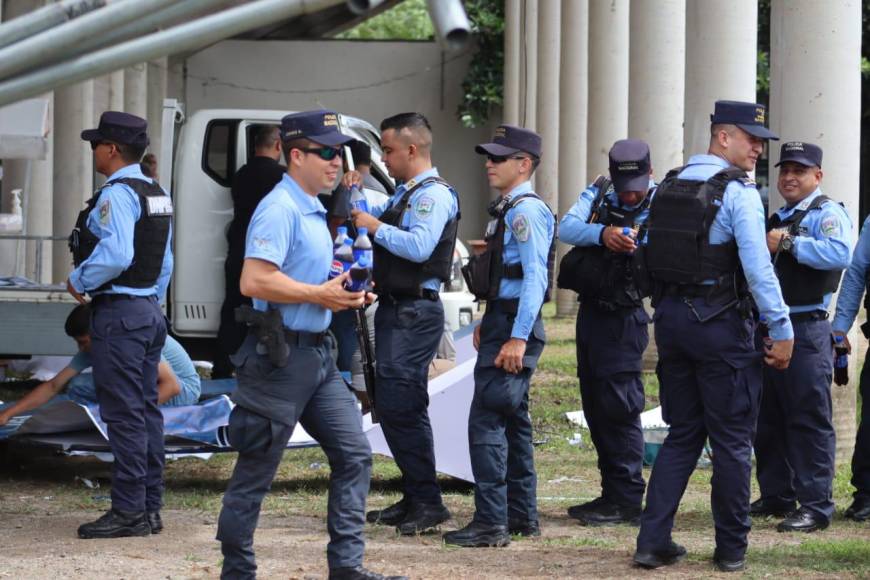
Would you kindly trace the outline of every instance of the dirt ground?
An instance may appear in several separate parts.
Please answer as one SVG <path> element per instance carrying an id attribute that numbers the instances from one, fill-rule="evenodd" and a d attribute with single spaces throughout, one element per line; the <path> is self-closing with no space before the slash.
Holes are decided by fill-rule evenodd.
<path id="1" fill-rule="evenodd" d="M 0 578 L 58 578 L 181 579 L 218 578 L 221 556 L 215 535 L 219 494 L 209 485 L 203 491 L 209 498 L 207 506 L 163 510 L 166 530 L 158 536 L 112 540 L 77 540 L 76 526 L 95 517 L 107 506 L 105 485 L 97 490 L 86 489 L 81 481 L 60 485 L 76 476 L 100 479 L 106 475 L 106 467 L 92 460 L 64 458 L 52 460 L 35 471 L 0 478 Z M 367 526 L 366 566 L 383 573 L 404 574 L 417 579 L 584 578 L 646 578 L 650 577 L 693 578 L 716 576 L 709 561 L 713 550 L 712 523 L 708 506 L 690 497 L 678 517 L 675 539 L 685 544 L 691 554 L 685 562 L 664 571 L 646 572 L 630 566 L 636 528 L 621 526 L 609 528 L 583 528 L 565 515 L 565 502 L 576 498 L 543 496 L 539 499 L 543 537 L 515 540 L 509 548 L 472 550 L 444 547 L 436 534 L 413 538 L 396 538 L 391 528 Z M 327 578 L 325 547 L 327 537 L 322 506 L 314 503 L 279 514 L 267 509 L 255 536 L 260 578 Z M 802 542 L 805 538 L 776 534 L 772 520 L 757 523 L 750 540 L 753 551 Z M 472 514 L 468 492 L 450 492 L 444 498 L 456 517 L 444 527 L 445 531 L 465 523 Z M 825 540 L 860 538 L 870 543 L 870 528 L 839 521 L 823 533 Z M 802 577 L 866 577 L 870 568 L 869 562 L 848 572 L 824 573 L 798 570 L 787 574 Z M 755 567 L 754 577 L 779 577 L 786 570 L 761 563 Z M 276 493 L 293 502 L 294 489 L 278 482 Z M 375 493 L 370 503 L 374 506 L 386 505 L 388 498 Z M 100 508 L 94 508 L 93 499 L 103 502 Z"/>

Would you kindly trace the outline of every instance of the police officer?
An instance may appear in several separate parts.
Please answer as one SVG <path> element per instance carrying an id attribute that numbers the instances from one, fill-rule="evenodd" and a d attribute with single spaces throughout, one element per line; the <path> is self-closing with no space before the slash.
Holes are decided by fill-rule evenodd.
<path id="1" fill-rule="evenodd" d="M 170 245 L 172 205 L 169 196 L 151 179 L 142 174 L 139 163 L 149 142 L 146 120 L 121 112 L 109 111 L 102 113 L 98 128 L 81 132 L 82 139 L 91 143 L 96 171 L 109 178 L 79 216 L 70 243 L 76 267 L 67 280 L 68 291 L 82 304 L 86 293 L 92 298 L 91 351 L 94 382 L 102 420 L 106 424 L 113 457 L 112 507 L 104 516 L 77 529 L 80 538 L 108 538 L 157 534 L 163 527 L 159 513 L 162 503 L 164 454 L 163 417 L 158 407 L 157 370 L 167 331 L 158 300 L 164 298 L 173 264 Z"/>
<path id="2" fill-rule="evenodd" d="M 850 262 L 851 221 L 843 207 L 827 198 L 820 190 L 822 150 L 813 143 L 787 142 L 782 145 L 777 186 L 786 204 L 769 218 L 767 241 L 794 329 L 796 347 L 801 353 L 786 370 L 764 368 L 764 387 L 755 443 L 756 462 L 761 498 L 751 504 L 752 516 L 788 515 L 778 526 L 776 530 L 809 532 L 827 528 L 833 515 L 832 486 L 834 473 L 835 435 L 832 419 L 831 387 L 833 355 L 828 309 L 832 294 L 838 287 L 842 271 Z M 795 511 L 795 498 L 801 507 Z"/>
<path id="3" fill-rule="evenodd" d="M 370 522 L 396 526 L 401 535 L 411 535 L 431 529 L 450 518 L 436 480 L 433 440 L 428 411 L 428 368 L 435 355 L 444 327 L 444 310 L 438 293 L 442 282 L 449 280 L 459 217 L 458 193 L 438 173 L 431 163 L 432 132 L 428 121 L 420 113 L 404 113 L 385 119 L 380 126 L 384 162 L 391 176 L 402 182 L 390 200 L 367 213 L 353 210 L 354 226 L 367 228 L 374 241 L 374 279 L 379 298 L 375 319 L 377 378 L 376 410 L 387 442 L 402 474 L 403 499 L 385 509 L 369 512 L 366 519 Z"/>
<path id="4" fill-rule="evenodd" d="M 602 495 L 590 502 L 569 508 L 568 513 L 585 525 L 593 525 L 638 522 L 645 484 L 642 476 L 643 438 L 639 416 L 644 407 L 644 391 L 641 377 L 643 353 L 647 346 L 649 317 L 643 306 L 641 293 L 634 283 L 631 258 L 635 250 L 636 232 L 646 219 L 653 194 L 649 146 L 641 140 L 628 139 L 615 142 L 609 154 L 610 181 L 602 177 L 582 191 L 577 202 L 562 219 L 559 230 L 560 240 L 577 247 L 560 268 L 560 280 L 579 293 L 580 308 L 576 330 L 577 363 L 584 414 L 599 458 L 598 463 L 602 479 Z"/>
<path id="5" fill-rule="evenodd" d="M 374 579 L 383 577 L 362 567 L 364 544 L 363 536 L 365 499 L 369 488 L 371 457 L 354 398 L 341 379 L 325 339 L 331 311 L 363 306 L 364 293 L 345 291 L 346 274 L 327 282 L 332 248 L 325 209 L 315 195 L 332 185 L 341 166 L 342 146 L 351 139 L 339 132 L 337 113 L 325 109 L 287 115 L 282 120 L 282 142 L 289 171 L 257 207 L 248 230 L 244 265 L 240 285 L 243 293 L 254 298 L 254 309 L 265 313 L 278 311 L 282 322 L 279 345 L 286 343 L 290 354 L 284 358 L 272 340 L 259 344 L 255 333 L 249 333 L 234 359 L 237 366 L 238 386 L 228 428 L 229 441 L 240 454 L 223 499 L 217 534 L 224 556 L 222 578 L 254 578 L 256 570 L 253 547 L 253 537 L 263 497 L 268 490 L 297 421 L 319 442 L 330 462 L 331 471 L 327 521 L 330 538 L 327 555 L 331 579 Z"/>
<path id="6" fill-rule="evenodd" d="M 716 535 L 715 565 L 722 571 L 743 570 L 748 531 L 751 457 L 762 384 L 762 368 L 754 343 L 749 292 L 768 323 L 771 342 L 764 354 L 765 363 L 780 369 L 788 366 L 793 346 L 793 331 L 765 242 L 764 215 L 760 197 L 745 172 L 753 170 L 767 139 L 777 139 L 764 125 L 765 107 L 749 102 L 717 101 L 711 120 L 711 139 L 707 155 L 693 155 L 686 166 L 671 171 L 659 185 L 651 207 L 641 261 L 652 279 L 655 330 L 659 356 L 658 371 L 663 418 L 671 426 L 652 470 L 634 560 L 640 566 L 652 568 L 675 563 L 685 557 L 686 550 L 672 541 L 673 520 L 687 483 L 708 437 L 712 446 L 713 474 L 711 499 Z"/>
<path id="7" fill-rule="evenodd" d="M 530 130 L 503 124 L 497 128 L 492 142 L 478 145 L 475 150 L 488 158 L 485 165 L 490 185 L 501 194 L 490 208 L 494 218 L 487 229 L 487 254 L 469 265 L 472 290 L 478 298 L 487 300 L 487 309 L 481 324 L 475 328 L 473 342 L 478 354 L 474 373 L 475 391 L 470 410 L 468 429 L 471 462 L 475 483 L 475 513 L 472 521 L 462 529 L 446 533 L 443 538 L 445 543 L 466 547 L 507 546 L 511 535 L 540 536 L 536 499 L 536 475 L 533 458 L 532 427 L 528 409 L 530 379 L 546 341 L 540 312 L 550 286 L 554 245 L 555 216 L 533 190 L 529 179 L 540 161 L 541 137 Z"/>
<path id="8" fill-rule="evenodd" d="M 258 204 L 274 187 L 281 179 L 287 169 L 280 164 L 281 152 L 280 127 L 273 125 L 255 125 L 251 127 L 254 155 L 233 177 L 230 193 L 233 201 L 233 218 L 227 230 L 227 256 L 224 267 L 225 277 L 225 295 L 220 314 L 220 324 L 217 336 L 217 350 L 211 375 L 213 379 L 231 377 L 234 370 L 229 357 L 239 349 L 247 331 L 245 325 L 235 320 L 234 309 L 244 304 L 251 305 L 251 300 L 241 294 L 239 287 L 245 252 L 245 239 L 248 225 Z"/>
<path id="9" fill-rule="evenodd" d="M 870 283 L 870 215 L 864 221 L 852 260 L 843 279 L 837 301 L 835 317 L 832 326 L 834 335 L 842 337 L 844 344 L 851 354 L 851 347 L 847 335 L 857 315 L 862 296 Z M 855 521 L 870 521 L 870 365 L 866 358 L 860 376 L 859 388 L 861 395 L 861 418 L 858 429 L 852 460 L 852 484 L 856 489 L 853 496 L 853 503 L 844 511 L 844 516 Z M 866 338 L 870 336 L 870 323 L 865 323 L 860 327 Z M 864 307 L 870 309 L 870 291 L 864 299 Z M 870 350 L 865 357 L 870 359 Z"/>

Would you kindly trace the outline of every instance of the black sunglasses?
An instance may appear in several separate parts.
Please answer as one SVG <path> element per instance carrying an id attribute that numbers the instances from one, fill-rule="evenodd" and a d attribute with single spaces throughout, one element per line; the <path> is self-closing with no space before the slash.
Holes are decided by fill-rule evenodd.
<path id="1" fill-rule="evenodd" d="M 329 162 L 337 157 L 343 157 L 343 149 L 323 146 L 325 147 L 313 148 L 300 148 L 299 150 L 307 153 L 318 154 L 321 159 Z"/>
<path id="2" fill-rule="evenodd" d="M 104 144 L 107 145 L 112 145 L 114 144 L 108 141 L 91 141 L 90 144 L 92 151 L 95 151 L 99 146 Z"/>
<path id="3" fill-rule="evenodd" d="M 505 162 L 510 159 L 514 159 L 516 160 L 527 159 L 523 156 L 500 156 L 489 154 L 485 155 L 489 161 L 495 164 L 500 164 Z"/>

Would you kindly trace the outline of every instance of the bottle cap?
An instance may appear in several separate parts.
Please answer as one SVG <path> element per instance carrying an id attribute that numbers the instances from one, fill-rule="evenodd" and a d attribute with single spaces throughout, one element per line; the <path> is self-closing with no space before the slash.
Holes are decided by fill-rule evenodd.
<path id="1" fill-rule="evenodd" d="M 358 228 L 358 236 L 363 236 L 367 235 L 367 228 L 363 227 L 359 227 L 361 228 Z"/>
<path id="2" fill-rule="evenodd" d="M 843 342 L 844 338 L 843 336 L 839 335 L 835 335 L 834 337 L 835 343 L 839 344 Z"/>
<path id="3" fill-rule="evenodd" d="M 623 227 L 622 234 L 626 236 L 631 232 L 631 228 L 627 227 Z"/>
<path id="4" fill-rule="evenodd" d="M 349 237 L 347 237 L 344 241 L 343 243 L 346 245 L 351 246 L 353 245 L 353 240 Z"/>
<path id="5" fill-rule="evenodd" d="M 342 234 L 346 235 L 347 233 L 347 227 L 345 226 L 338 226 L 336 230 L 338 234 Z"/>

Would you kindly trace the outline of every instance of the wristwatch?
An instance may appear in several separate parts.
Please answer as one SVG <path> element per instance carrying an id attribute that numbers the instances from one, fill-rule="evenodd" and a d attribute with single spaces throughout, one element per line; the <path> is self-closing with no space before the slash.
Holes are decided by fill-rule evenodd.
<path id="1" fill-rule="evenodd" d="M 782 251 L 787 252 L 792 252 L 794 245 L 794 241 L 791 235 L 785 234 L 782 238 L 780 244 Z"/>

